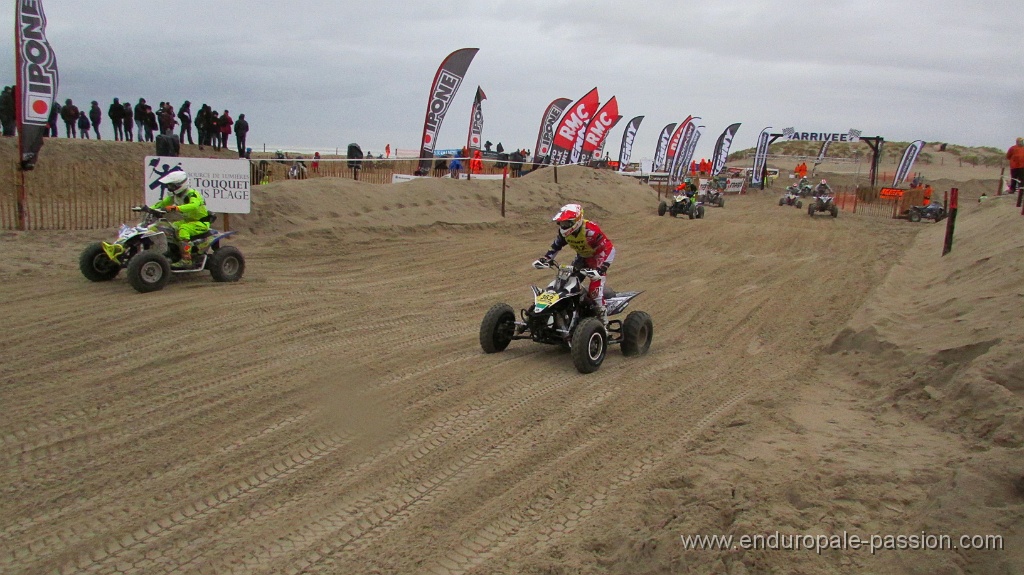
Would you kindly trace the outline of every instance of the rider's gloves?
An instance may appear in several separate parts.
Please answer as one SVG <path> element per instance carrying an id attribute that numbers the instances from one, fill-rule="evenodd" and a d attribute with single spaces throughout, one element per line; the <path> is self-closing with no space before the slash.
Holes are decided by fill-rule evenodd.
<path id="1" fill-rule="evenodd" d="M 601 276 L 599 271 L 595 269 L 585 269 L 580 271 L 584 276 L 592 280 L 598 280 Z"/>
<path id="2" fill-rule="evenodd" d="M 176 205 L 171 204 L 171 205 L 166 206 L 162 209 L 169 212 L 178 210 L 178 206 Z"/>
<path id="3" fill-rule="evenodd" d="M 606 261 L 601 264 L 597 269 L 598 272 L 603 276 L 607 274 L 608 269 L 610 265 L 610 263 Z"/>

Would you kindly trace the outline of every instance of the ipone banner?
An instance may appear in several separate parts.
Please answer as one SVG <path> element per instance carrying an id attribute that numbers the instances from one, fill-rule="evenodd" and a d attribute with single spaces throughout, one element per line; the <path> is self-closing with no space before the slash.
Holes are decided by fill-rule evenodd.
<path id="1" fill-rule="evenodd" d="M 481 87 L 478 86 L 472 107 L 471 114 L 469 134 L 467 142 L 467 148 L 469 151 L 481 149 L 482 134 L 483 126 L 482 101 L 487 98 Z"/>
<path id="2" fill-rule="evenodd" d="M 787 140 L 812 141 L 851 142 L 857 142 L 862 132 L 860 130 L 850 129 L 845 132 L 813 132 L 799 131 L 792 127 L 783 129 L 782 134 Z"/>
<path id="3" fill-rule="evenodd" d="M 546 109 L 542 119 L 538 135 L 537 143 L 534 149 L 535 168 L 539 163 L 545 163 L 550 152 L 553 140 L 554 128 L 565 109 L 572 100 L 568 98 L 559 98 L 552 101 Z"/>
<path id="4" fill-rule="evenodd" d="M 437 71 L 431 87 L 426 114 L 420 152 L 419 168 L 423 170 L 431 170 L 433 163 L 433 151 L 435 147 L 438 134 L 445 115 L 461 84 L 470 64 L 479 49 L 473 48 L 465 48 L 453 52 L 443 60 Z"/>
<path id="5" fill-rule="evenodd" d="M 627 125 L 623 133 L 619 156 L 619 171 L 623 170 L 629 162 L 631 157 L 631 152 L 636 133 L 644 117 L 642 115 L 633 118 Z"/>
<path id="6" fill-rule="evenodd" d="M 186 185 L 195 189 L 203 195 L 209 211 L 219 213 L 249 213 L 251 192 L 250 173 L 250 161 L 245 159 L 209 159 L 203 158 L 146 156 L 144 166 L 144 190 L 146 204 L 151 205 L 164 197 L 167 192 L 158 180 L 167 174 L 176 171 L 183 170 L 190 176 Z"/>
<path id="7" fill-rule="evenodd" d="M 46 19 L 41 2 L 37 0 L 17 0 L 16 5 L 16 121 L 19 138 L 20 165 L 22 170 L 34 169 L 47 129 L 47 123 L 57 92 L 59 80 L 55 55 L 45 36 Z"/>

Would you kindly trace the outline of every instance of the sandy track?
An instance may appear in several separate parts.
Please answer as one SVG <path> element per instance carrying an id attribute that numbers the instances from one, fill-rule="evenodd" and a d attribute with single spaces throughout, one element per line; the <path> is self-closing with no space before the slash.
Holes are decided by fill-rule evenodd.
<path id="1" fill-rule="evenodd" d="M 652 314 L 656 336 L 649 356 L 627 360 L 614 348 L 599 373 L 582 377 L 564 352 L 521 341 L 495 356 L 480 353 L 476 334 L 482 314 L 497 300 L 522 308 L 529 295 L 528 283 L 546 283 L 548 276 L 527 266 L 552 240 L 552 228 L 523 222 L 477 229 L 440 226 L 341 246 L 301 231 L 284 243 L 251 237 L 240 240 L 250 268 L 240 285 L 214 285 L 205 277 L 177 281 L 158 294 L 136 295 L 121 277 L 108 285 L 82 280 L 72 260 L 86 237 L 80 233 L 49 248 L 59 264 L 10 275 L 0 287 L 0 315 L 11 318 L 0 356 L 5 415 L 0 426 L 0 570 L 9 573 L 237 573 L 330 572 L 463 573 L 523 572 L 551 560 L 553 549 L 586 549 L 583 533 L 614 522 L 622 505 L 631 505 L 682 458 L 695 437 L 737 406 L 806 378 L 820 345 L 842 326 L 899 254 L 911 230 L 900 223 L 843 214 L 836 220 L 776 206 L 770 196 L 738 198 L 698 222 L 641 214 L 606 216 L 601 222 L 620 250 L 610 283 L 615 288 L 647 290 L 632 306 Z M 196 326 L 192 334 L 174 326 L 182 322 Z"/>

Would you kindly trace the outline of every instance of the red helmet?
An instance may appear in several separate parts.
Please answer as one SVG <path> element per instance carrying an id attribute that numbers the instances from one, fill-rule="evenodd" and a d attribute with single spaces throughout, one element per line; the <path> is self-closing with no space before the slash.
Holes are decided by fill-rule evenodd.
<path id="1" fill-rule="evenodd" d="M 583 224 L 583 208 L 578 204 L 565 204 L 552 219 L 559 227 L 560 235 L 565 236 L 577 232 Z"/>

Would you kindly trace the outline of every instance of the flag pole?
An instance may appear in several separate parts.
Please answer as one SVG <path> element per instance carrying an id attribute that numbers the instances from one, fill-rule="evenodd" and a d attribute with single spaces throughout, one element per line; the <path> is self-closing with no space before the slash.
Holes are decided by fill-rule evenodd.
<path id="1" fill-rule="evenodd" d="M 23 157 L 23 148 L 21 135 L 23 130 L 21 93 L 22 79 L 21 31 L 19 18 L 20 10 L 16 9 L 15 28 L 15 52 L 16 60 L 15 67 L 16 73 L 14 95 L 15 106 L 16 128 L 18 136 L 18 167 L 19 177 L 17 185 L 17 197 L 18 229 L 24 231 L 28 229 L 27 196 L 25 186 L 25 170 L 20 161 Z"/>

